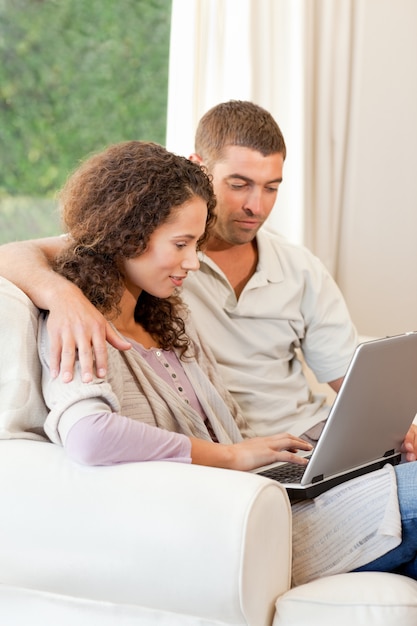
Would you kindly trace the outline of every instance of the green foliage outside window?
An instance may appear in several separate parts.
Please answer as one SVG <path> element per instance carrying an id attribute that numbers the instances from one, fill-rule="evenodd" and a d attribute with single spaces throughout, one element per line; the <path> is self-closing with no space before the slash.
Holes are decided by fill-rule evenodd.
<path id="1" fill-rule="evenodd" d="M 19 197 L 20 211 L 28 212 L 27 198 L 43 198 L 41 203 L 32 201 L 41 213 L 45 198 L 53 198 L 67 176 L 85 156 L 114 142 L 132 139 L 152 140 L 163 144 L 165 140 L 169 39 L 171 0 L 0 0 L 0 207 L 1 241 L 8 240 L 4 228 L 12 212 L 11 196 Z M 31 232 L 23 234 L 21 238 L 31 236 Z"/>

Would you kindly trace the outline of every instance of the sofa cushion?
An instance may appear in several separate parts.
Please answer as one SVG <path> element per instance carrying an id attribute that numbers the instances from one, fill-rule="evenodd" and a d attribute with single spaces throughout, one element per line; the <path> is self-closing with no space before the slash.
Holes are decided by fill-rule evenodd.
<path id="1" fill-rule="evenodd" d="M 359 625 L 374 626 L 415 626 L 417 622 L 417 582 L 409 578 L 394 574 L 375 572 L 356 572 L 336 575 L 319 579 L 292 589 L 277 599 L 276 612 L 273 626 L 345 626 Z"/>
<path id="2" fill-rule="evenodd" d="M 37 349 L 37 332 L 39 311 L 23 292 L 6 279 L 0 277 L 0 318 L 1 322 L 0 341 L 0 439 L 24 438 L 44 440 L 43 424 L 46 418 L 47 412 L 41 392 L 41 369 Z"/>

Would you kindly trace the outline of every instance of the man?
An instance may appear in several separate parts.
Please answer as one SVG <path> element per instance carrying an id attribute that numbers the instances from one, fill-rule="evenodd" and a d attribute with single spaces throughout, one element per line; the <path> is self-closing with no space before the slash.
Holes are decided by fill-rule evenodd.
<path id="1" fill-rule="evenodd" d="M 277 123 L 267 111 L 251 102 L 231 101 L 216 105 L 202 117 L 196 133 L 195 153 L 190 158 L 202 164 L 212 176 L 217 202 L 217 221 L 201 260 L 201 268 L 185 281 L 184 296 L 192 311 L 194 321 L 201 335 L 213 351 L 228 387 L 241 407 L 245 417 L 258 436 L 284 430 L 298 435 L 312 428 L 328 415 L 324 399 L 311 393 L 295 350 L 299 348 L 320 382 L 326 382 L 338 392 L 357 341 L 357 336 L 341 293 L 322 263 L 306 249 L 289 243 L 280 235 L 261 228 L 273 208 L 283 176 L 283 166 L 286 154 L 285 142 Z M 106 339 L 121 350 L 130 346 L 117 337 L 101 316 L 73 285 L 54 273 L 49 264 L 65 243 L 62 237 L 36 241 L 7 244 L 0 248 L 0 274 L 17 284 L 39 307 L 50 310 L 49 330 L 52 340 L 51 370 L 54 376 L 60 371 L 65 380 L 71 380 L 76 348 L 86 383 L 91 379 L 93 370 L 92 347 L 98 376 L 104 376 L 106 369 Z M 409 460 L 414 460 L 414 429 L 407 435 Z M 309 431 L 311 439 L 316 439 L 319 429 Z"/>
<path id="2" fill-rule="evenodd" d="M 283 136 L 276 122 L 268 112 L 253 103 L 232 101 L 215 106 L 203 116 L 197 128 L 195 145 L 196 153 L 190 157 L 204 165 L 212 176 L 217 202 L 215 227 L 201 260 L 200 271 L 187 279 L 184 293 L 203 339 L 210 345 L 220 366 L 227 385 L 240 405 L 246 418 L 257 434 L 272 434 L 279 423 L 279 429 L 301 434 L 327 415 L 323 397 L 314 397 L 311 393 L 295 350 L 300 347 L 308 364 L 321 382 L 327 382 L 337 392 L 357 342 L 357 337 L 341 293 L 321 262 L 305 249 L 291 244 L 282 237 L 261 228 L 273 208 L 282 179 L 286 148 Z"/>

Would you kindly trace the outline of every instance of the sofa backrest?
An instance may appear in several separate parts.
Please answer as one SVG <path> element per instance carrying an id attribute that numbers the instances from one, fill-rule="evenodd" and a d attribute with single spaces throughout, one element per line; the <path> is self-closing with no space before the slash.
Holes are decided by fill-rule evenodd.
<path id="1" fill-rule="evenodd" d="M 43 427 L 48 411 L 44 403 L 41 388 L 41 365 L 38 357 L 37 344 L 37 335 L 39 311 L 27 296 L 19 289 L 9 281 L 4 278 L 0 277 L 0 439 L 24 438 L 46 440 Z"/>

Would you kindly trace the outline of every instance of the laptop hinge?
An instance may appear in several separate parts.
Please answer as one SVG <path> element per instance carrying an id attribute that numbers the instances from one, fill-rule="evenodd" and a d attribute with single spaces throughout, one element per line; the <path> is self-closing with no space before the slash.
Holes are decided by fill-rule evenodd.
<path id="1" fill-rule="evenodd" d="M 322 474 L 314 477 L 313 476 L 312 483 L 314 483 L 319 482 L 324 480 L 324 475 Z"/>

